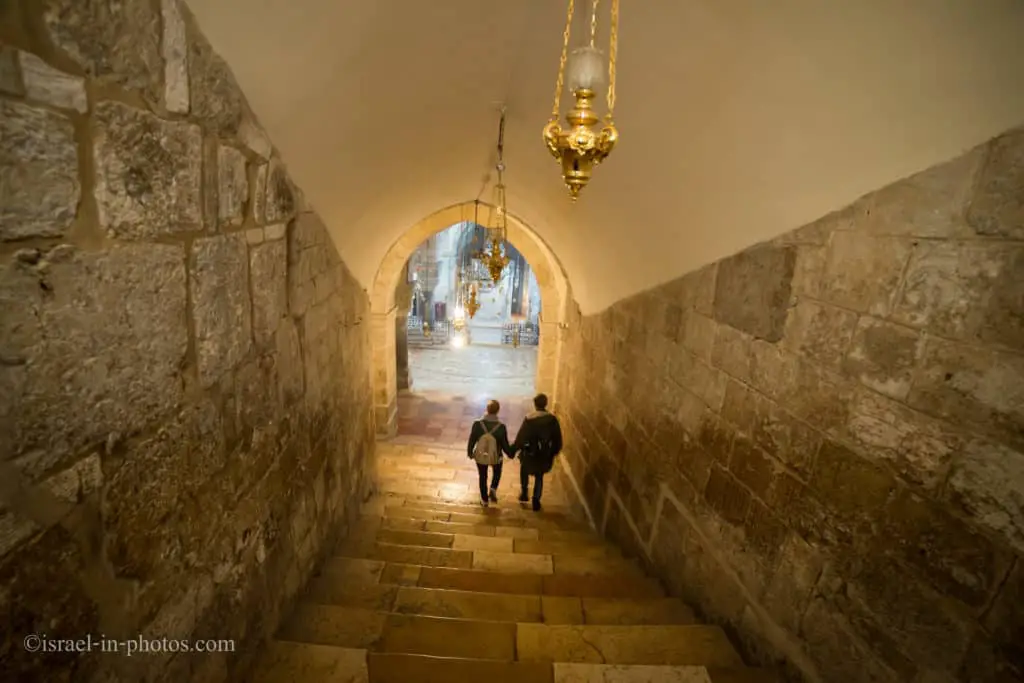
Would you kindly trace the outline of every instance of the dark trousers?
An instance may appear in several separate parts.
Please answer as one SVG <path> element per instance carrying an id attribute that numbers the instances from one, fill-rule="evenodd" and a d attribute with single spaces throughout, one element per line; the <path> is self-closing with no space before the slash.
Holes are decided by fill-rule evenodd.
<path id="1" fill-rule="evenodd" d="M 535 480 L 533 495 L 533 501 L 540 502 L 543 490 L 543 483 L 544 473 L 538 473 L 533 475 Z M 522 497 L 528 497 L 529 481 L 530 474 L 520 468 L 521 492 Z"/>
<path id="2" fill-rule="evenodd" d="M 481 500 L 488 500 L 488 488 L 487 483 L 488 465 L 483 465 L 478 463 L 479 483 Z M 497 489 L 500 481 L 502 470 L 502 463 L 500 460 L 497 465 L 491 466 L 493 469 L 493 474 L 490 489 Z"/>

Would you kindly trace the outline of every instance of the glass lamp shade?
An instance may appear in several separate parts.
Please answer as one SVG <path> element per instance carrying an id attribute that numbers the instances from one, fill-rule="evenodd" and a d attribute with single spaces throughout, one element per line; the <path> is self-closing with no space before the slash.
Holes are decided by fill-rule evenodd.
<path id="1" fill-rule="evenodd" d="M 595 47 L 585 46 L 572 51 L 567 67 L 567 85 L 572 93 L 580 89 L 595 90 L 604 84 L 606 64 L 602 52 Z"/>

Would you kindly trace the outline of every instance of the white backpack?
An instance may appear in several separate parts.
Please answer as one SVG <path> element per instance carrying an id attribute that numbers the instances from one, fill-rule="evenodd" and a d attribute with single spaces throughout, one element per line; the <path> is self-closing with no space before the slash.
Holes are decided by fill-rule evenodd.
<path id="1" fill-rule="evenodd" d="M 501 425 L 500 421 L 493 423 L 493 427 L 488 430 L 487 421 L 481 420 L 480 422 L 484 429 L 484 434 L 479 438 L 474 447 L 473 454 L 475 461 L 481 465 L 497 465 L 501 460 L 501 454 L 500 454 L 497 441 L 493 434 Z"/>

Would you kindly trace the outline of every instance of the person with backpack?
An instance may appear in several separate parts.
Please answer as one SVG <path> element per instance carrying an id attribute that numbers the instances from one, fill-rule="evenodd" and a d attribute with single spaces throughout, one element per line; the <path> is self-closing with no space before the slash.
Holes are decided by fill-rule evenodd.
<path id="1" fill-rule="evenodd" d="M 524 502 L 528 500 L 529 477 L 533 476 L 535 480 L 532 501 L 533 511 L 540 511 L 544 475 L 552 470 L 554 459 L 562 450 L 562 433 L 558 419 L 547 411 L 548 397 L 542 393 L 536 396 L 533 401 L 535 410 L 526 416 L 518 432 L 512 449 L 513 453 L 519 452 L 521 489 L 519 501 Z"/>
<path id="2" fill-rule="evenodd" d="M 487 403 L 485 415 L 473 423 L 468 443 L 468 457 L 476 461 L 479 474 L 479 483 L 482 506 L 487 507 L 490 502 L 497 502 L 496 492 L 501 478 L 503 453 L 511 458 L 514 453 L 509 444 L 506 426 L 498 418 L 500 405 L 498 401 L 492 400 Z M 488 466 L 494 470 L 489 490 L 487 485 Z"/>

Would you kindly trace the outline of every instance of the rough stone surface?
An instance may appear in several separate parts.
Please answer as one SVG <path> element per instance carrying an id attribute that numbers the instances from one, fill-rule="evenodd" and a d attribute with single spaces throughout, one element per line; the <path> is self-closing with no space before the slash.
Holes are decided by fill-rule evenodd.
<path id="1" fill-rule="evenodd" d="M 253 330 L 257 345 L 266 345 L 273 342 L 275 332 L 281 320 L 287 312 L 287 254 L 286 243 L 281 239 L 250 248 L 250 275 L 253 285 Z"/>
<path id="2" fill-rule="evenodd" d="M 236 149 L 222 145 L 218 148 L 217 157 L 218 181 L 218 219 L 221 224 L 234 225 L 240 225 L 244 217 L 244 212 L 249 195 L 246 160 L 243 154 Z"/>
<path id="3" fill-rule="evenodd" d="M 788 311 L 795 260 L 795 252 L 790 248 L 760 246 L 723 260 L 719 265 L 714 296 L 714 308 L 715 318 L 755 337 L 774 342 L 781 339 Z"/>
<path id="4" fill-rule="evenodd" d="M 190 286 L 195 328 L 196 347 L 200 382 L 205 387 L 211 386 L 225 373 L 236 366 L 249 351 L 251 340 L 251 311 L 249 298 L 247 246 L 243 234 L 228 235 L 196 240 L 190 256 Z"/>
<path id="5" fill-rule="evenodd" d="M 1024 455 L 1019 451 L 983 441 L 977 440 L 971 442 L 957 457 L 949 480 L 950 498 L 962 509 L 982 526 L 1007 539 L 1019 553 L 1024 551 Z"/>
<path id="6" fill-rule="evenodd" d="M 0 193 L 4 198 L 0 210 L 0 239 L 5 241 L 33 237 L 57 237 L 63 234 L 75 219 L 81 186 L 78 177 L 77 148 L 71 123 L 60 115 L 16 102 L 2 101 L 0 105 Z"/>
<path id="7" fill-rule="evenodd" d="M 17 56 L 18 50 L 4 45 L 0 45 L 0 91 L 18 96 L 25 94 L 18 73 Z"/>
<path id="8" fill-rule="evenodd" d="M 983 341 L 1020 340 L 1020 311 L 1007 306 L 1012 302 L 999 294 L 998 289 L 1020 279 L 1021 250 L 998 243 L 926 242 L 918 245 L 909 263 L 902 294 L 894 310 L 893 318 L 906 324 L 923 328 L 946 338 Z M 1016 275 L 1009 275 L 1016 269 Z"/>
<path id="9" fill-rule="evenodd" d="M 986 162 L 981 173 L 979 188 L 975 194 L 968 212 L 968 221 L 980 235 L 1024 239 L 1024 129 L 1019 129 L 996 139 L 988 146 Z"/>
<path id="10" fill-rule="evenodd" d="M 276 190 L 271 202 L 281 221 L 244 231 L 248 202 L 269 193 L 248 191 L 247 158 L 264 154 L 288 189 L 292 188 L 268 141 L 253 130 L 234 132 L 247 107 L 227 69 L 198 33 L 188 9 L 180 0 L 47 2 L 45 31 L 24 35 L 28 81 L 48 110 L 10 100 L 0 101 L 0 240 L 61 237 L 68 245 L 7 250 L 0 269 L 0 480 L 21 490 L 0 504 L 0 654 L 5 681 L 226 681 L 241 677 L 255 650 L 276 632 L 281 618 L 322 554 L 353 521 L 371 485 L 374 433 L 366 295 L 341 262 L 319 218 L 309 212 L 296 231 L 285 227 L 295 202 Z M 113 629 L 149 638 L 232 639 L 236 650 L 225 655 L 120 657 L 55 653 L 42 657 L 17 647 L 27 632 L 72 639 Z M 63 75 L 39 67 L 39 54 L 55 65 L 77 60 L 98 83 L 87 90 L 100 96 L 92 111 L 79 106 L 81 72 Z M 0 88 L 17 95 L 22 85 L 16 52 L 0 49 Z M 96 201 L 78 196 L 82 187 L 95 186 Z M 81 165 L 77 149 L 88 146 Z M 289 311 L 291 297 L 303 306 Z"/>
<path id="11" fill-rule="evenodd" d="M 96 135 L 94 149 L 96 164 L 96 198 L 101 225 L 113 236 L 126 239 L 146 239 L 197 229 L 202 221 L 200 197 L 202 140 L 199 128 L 191 123 L 165 121 L 143 111 L 115 102 L 101 102 L 96 107 Z"/>
<path id="12" fill-rule="evenodd" d="M 893 296 L 907 260 L 913 249 L 912 240 L 892 237 L 877 237 L 857 232 L 836 231 L 830 241 L 820 283 L 821 298 L 846 308 L 875 315 L 885 315 L 889 313 Z"/>
<path id="13" fill-rule="evenodd" d="M 269 224 L 289 219 L 295 214 L 296 208 L 295 198 L 286 172 L 283 166 L 278 163 L 272 163 L 269 168 L 266 180 L 266 196 L 264 208 L 265 212 L 264 218 Z"/>
<path id="14" fill-rule="evenodd" d="M 903 400 L 909 392 L 915 368 L 921 353 L 922 337 L 914 330 L 866 316 L 860 319 L 845 362 L 844 371 L 865 385 L 883 394 Z"/>
<path id="15" fill-rule="evenodd" d="M 5 315 L 0 320 L 5 373 L 23 367 L 24 378 L 13 398 L 13 454 L 22 456 L 21 466 L 33 479 L 89 443 L 103 444 L 110 436 L 132 434 L 175 406 L 183 396 L 180 370 L 186 348 L 184 255 L 181 247 L 166 245 L 125 246 L 98 253 L 80 252 L 69 246 L 57 247 L 32 264 L 16 260 L 6 265 L 0 290 Z"/>
<path id="16" fill-rule="evenodd" d="M 86 70 L 89 75 L 103 82 L 112 83 L 140 92 L 153 102 L 160 102 L 159 82 L 163 69 L 160 48 L 160 19 L 156 3 L 144 2 L 121 3 L 108 0 L 46 0 L 44 13 L 45 23 L 53 42 Z"/>
<path id="17" fill-rule="evenodd" d="M 260 157 L 264 159 L 270 159 L 273 152 L 273 148 L 269 138 L 259 124 L 254 121 L 252 116 L 248 116 L 243 120 L 238 132 L 238 137 L 245 146 Z"/>
<path id="18" fill-rule="evenodd" d="M 25 92 L 28 98 L 56 107 L 84 113 L 88 106 L 83 78 L 66 74 L 51 67 L 38 57 L 30 53 L 19 52 L 19 60 Z"/>
<path id="19" fill-rule="evenodd" d="M 188 39 L 188 77 L 190 86 L 191 112 L 203 127 L 222 135 L 232 135 L 236 133 L 242 120 L 244 108 L 244 98 L 230 70 L 222 58 L 215 53 L 199 29 L 194 18 L 186 13 L 186 31 Z"/>
<path id="20" fill-rule="evenodd" d="M 809 660 L 819 680 L 910 682 L 1017 680 L 1022 670 L 1019 611 L 1007 607 L 1020 597 L 1019 565 L 1024 547 L 1024 364 L 1024 259 L 1014 228 L 1021 184 L 1014 140 L 1008 137 L 896 183 L 818 221 L 580 320 L 566 335 L 559 404 L 572 472 L 595 519 L 605 520 L 605 534 L 656 569 L 667 587 L 737 634 L 755 662 L 774 664 L 786 658 L 795 681 Z"/>
<path id="21" fill-rule="evenodd" d="M 181 0 L 161 0 L 161 9 L 163 32 L 161 45 L 164 64 L 164 105 L 169 112 L 183 114 L 188 112 L 190 106 L 188 66 L 188 48 L 186 28 L 180 4 Z"/>

